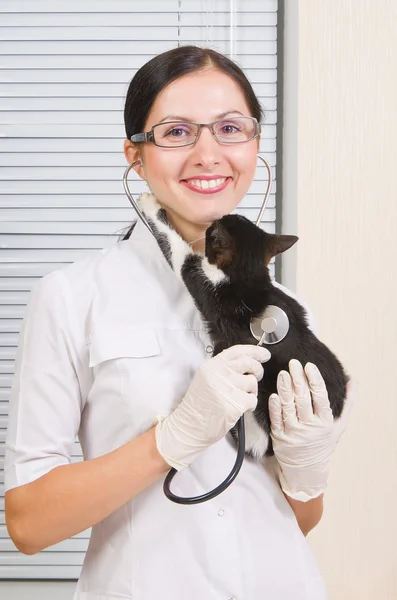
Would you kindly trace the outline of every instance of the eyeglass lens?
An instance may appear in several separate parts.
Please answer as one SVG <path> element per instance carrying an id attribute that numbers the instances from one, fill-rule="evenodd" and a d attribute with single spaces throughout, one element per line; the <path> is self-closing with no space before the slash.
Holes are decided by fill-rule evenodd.
<path id="1" fill-rule="evenodd" d="M 174 147 L 182 146 L 191 144 L 195 142 L 199 128 L 196 124 L 187 122 L 176 122 L 168 122 L 157 125 L 153 128 L 154 139 L 156 144 L 161 146 Z M 245 117 L 238 117 L 234 118 L 220 120 L 214 123 L 213 127 L 216 139 L 221 143 L 243 143 L 255 137 L 257 130 L 257 122 L 251 118 Z"/>

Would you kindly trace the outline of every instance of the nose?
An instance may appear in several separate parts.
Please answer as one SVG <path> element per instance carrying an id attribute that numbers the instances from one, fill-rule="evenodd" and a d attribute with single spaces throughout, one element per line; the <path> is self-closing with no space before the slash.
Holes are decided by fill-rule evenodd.
<path id="1" fill-rule="evenodd" d="M 221 161 L 222 151 L 222 147 L 214 138 L 211 131 L 208 127 L 202 127 L 198 139 L 192 148 L 192 153 L 191 157 L 196 166 L 200 166 L 206 170 L 213 170 Z"/>

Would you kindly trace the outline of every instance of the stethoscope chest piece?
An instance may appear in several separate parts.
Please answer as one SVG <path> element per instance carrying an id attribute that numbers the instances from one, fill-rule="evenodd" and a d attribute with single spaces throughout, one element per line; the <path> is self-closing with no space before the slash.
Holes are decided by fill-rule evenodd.
<path id="1" fill-rule="evenodd" d="M 258 345 L 265 344 L 274 344 L 279 342 L 285 338 L 289 330 L 289 320 L 287 315 L 284 310 L 274 305 L 269 305 L 262 314 L 258 317 L 251 319 L 250 326 L 251 333 L 258 341 Z"/>

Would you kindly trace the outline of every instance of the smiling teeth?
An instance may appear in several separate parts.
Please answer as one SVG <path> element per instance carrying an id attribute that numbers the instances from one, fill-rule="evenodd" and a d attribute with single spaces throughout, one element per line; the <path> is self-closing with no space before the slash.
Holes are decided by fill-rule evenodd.
<path id="1" fill-rule="evenodd" d="M 226 180 L 226 178 L 218 178 L 220 179 L 206 180 L 189 180 L 190 184 L 201 189 L 210 189 L 215 188 L 223 184 Z"/>

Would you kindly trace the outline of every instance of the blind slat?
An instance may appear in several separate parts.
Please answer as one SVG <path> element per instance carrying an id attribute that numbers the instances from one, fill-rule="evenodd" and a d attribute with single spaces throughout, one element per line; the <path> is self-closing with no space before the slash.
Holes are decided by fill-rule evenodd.
<path id="1" fill-rule="evenodd" d="M 42 277 L 54 270 L 62 268 L 64 265 L 64 261 L 49 261 L 48 257 L 40 262 L 26 262 L 26 257 L 21 257 L 19 261 L 11 261 L 10 259 L 6 262 L 0 260 L 0 277 L 19 277 L 23 276 L 32 277 Z M 0 310 L 0 319 L 22 319 L 24 312 L 20 307 L 8 307 L 7 310 Z"/>
<path id="2" fill-rule="evenodd" d="M 125 131 L 123 126 L 119 125 L 112 125 L 100 124 L 96 125 L 90 124 L 86 125 L 82 124 L 70 124 L 68 125 L 60 124 L 55 127 L 48 127 L 44 128 L 37 124 L 27 125 L 22 125 L 18 124 L 8 124 L 0 125 L 0 135 L 11 137 L 27 138 L 31 137 L 38 138 L 43 137 L 50 138 L 48 137 L 79 138 L 111 138 L 116 135 L 120 140 L 125 138 Z M 275 125 L 268 125 L 266 124 L 262 126 L 262 133 L 263 139 L 276 137 L 276 129 Z"/>
<path id="3" fill-rule="evenodd" d="M 116 56 L 107 54 L 102 51 L 92 54 L 82 53 L 78 55 L 58 54 L 59 55 L 29 53 L 27 47 L 27 52 L 15 54 L 3 53 L 0 45 L 0 68 L 5 69 L 22 69 L 26 68 L 53 69 L 105 69 L 120 68 L 131 69 L 131 79 L 135 71 L 143 64 L 152 58 L 152 54 L 141 55 L 127 54 L 128 47 L 124 45 L 121 53 Z M 277 68 L 277 58 L 276 54 L 252 54 L 240 55 L 236 53 L 234 59 L 247 73 L 260 69 Z"/>
<path id="4" fill-rule="evenodd" d="M 11 181 L 55 181 L 72 180 L 77 181 L 79 180 L 88 181 L 92 180 L 97 181 L 114 181 L 119 182 L 124 170 L 122 167 L 87 167 L 83 168 L 77 167 L 52 167 L 48 168 L 44 167 L 24 167 L 23 171 L 18 167 L 3 167 L 0 174 L 0 182 Z M 257 176 L 259 180 L 263 180 L 267 179 L 267 169 L 263 166 L 258 166 L 257 171 Z M 275 167 L 272 167 L 272 177 L 275 178 Z"/>
<path id="5" fill-rule="evenodd" d="M 98 166 L 117 167 L 125 168 L 127 164 L 123 154 L 120 150 L 116 153 L 97 153 L 93 154 L 87 153 L 34 153 L 18 153 L 3 154 L 0 158 L 2 166 L 7 166 L 11 167 L 23 164 L 26 167 L 67 167 L 76 167 L 81 168 Z M 263 154 L 273 168 L 277 162 L 274 153 L 265 153 Z M 260 164 L 258 164 L 258 168 L 266 168 Z"/>
<path id="6" fill-rule="evenodd" d="M 131 221 L 131 211 L 124 213 L 129 216 L 121 221 L 116 221 L 113 215 L 110 221 L 105 218 L 108 213 L 96 213 L 90 210 L 83 219 L 79 219 L 79 212 L 68 211 L 64 211 L 65 217 L 67 221 L 59 220 L 57 214 L 51 215 L 58 220 L 49 221 L 45 221 L 33 220 L 25 222 L 21 220 L 8 222 L 4 221 L 1 226 L 4 233 L 4 245 L 7 245 L 7 236 L 10 235 L 16 237 L 21 235 L 40 236 L 44 234 L 70 235 L 115 235 L 120 231 L 126 228 Z M 248 218 L 253 221 L 259 212 L 256 208 L 237 208 L 235 212 Z M 267 208 L 264 213 L 262 221 L 266 222 L 272 222 L 275 218 L 274 209 Z M 90 212 L 93 212 L 92 219 L 88 219 Z M 9 293 L 0 291 L 0 303 L 3 293 Z M 31 237 L 27 242 L 32 242 Z M 98 217 L 97 221 L 94 215 Z"/>
<path id="7" fill-rule="evenodd" d="M 19 333 L 21 325 L 21 320 L 17 319 L 2 319 L 0 322 L 0 333 Z M 34 284 L 34 282 L 38 280 L 38 278 L 30 278 L 24 277 L 22 278 L 1 278 L 2 289 L 7 289 L 7 281 L 11 282 L 16 280 L 20 282 L 20 287 L 15 288 L 18 289 L 30 290 Z M 0 401 L 3 400 L 0 396 Z"/>
<path id="8" fill-rule="evenodd" d="M 76 566 L 79 566 L 84 558 L 84 552 L 74 551 L 73 553 L 55 552 L 47 551 L 49 552 L 43 552 L 38 555 L 30 556 L 26 556 L 17 552 L 14 547 L 14 551 L 5 551 L 2 555 L 2 563 L 6 565 L 30 566 L 30 567 L 46 565 L 47 566 L 60 566 L 70 562 Z"/>
<path id="9" fill-rule="evenodd" d="M 71 560 L 73 565 L 73 560 L 77 559 L 72 555 L 77 552 L 84 552 L 87 547 L 87 539 L 75 539 L 71 538 L 62 542 L 51 547 L 51 552 L 68 552 L 72 553 Z M 0 552 L 11 552 L 15 550 L 15 546 L 10 539 L 0 539 Z M 45 556 L 49 550 L 49 548 L 47 551 L 42 553 L 43 559 L 41 559 L 45 561 Z M 2 491 L 2 487 L 4 490 L 4 486 L 0 486 L 0 494 Z"/>
<path id="10" fill-rule="evenodd" d="M 45 112 L 50 111 L 55 111 L 64 115 L 66 111 L 73 115 L 76 111 L 85 111 L 89 112 L 98 111 L 116 112 L 123 113 L 123 101 L 121 98 L 109 97 L 74 97 L 62 98 L 62 97 L 48 98 L 4 97 L 0 98 L 0 122 L 9 118 L 9 114 L 1 116 L 1 112 L 30 111 L 33 113 L 37 111 Z M 277 101 L 276 97 L 262 97 L 262 103 L 266 111 L 274 111 L 277 107 Z"/>
<path id="11" fill-rule="evenodd" d="M 18 125 L 37 125 L 44 126 L 44 130 L 43 135 L 46 135 L 47 125 L 54 125 L 56 130 L 59 124 L 63 126 L 67 124 L 73 125 L 77 124 L 82 125 L 86 124 L 100 126 L 105 123 L 107 125 L 112 124 L 117 126 L 117 130 L 124 133 L 124 126 L 123 115 L 118 111 L 109 112 L 101 111 L 76 111 L 72 112 L 66 111 L 48 111 L 44 112 L 40 111 L 27 111 L 13 112 L 9 111 L 7 115 L 7 120 L 12 123 L 18 123 Z M 269 125 L 276 123 L 276 111 L 267 111 L 266 122 Z M 1 123 L 0 128 L 4 131 Z"/>
<path id="12" fill-rule="evenodd" d="M 156 54 L 175 48 L 175 42 L 169 40 L 133 40 L 123 41 L 104 40 L 103 42 L 82 40 L 74 41 L 59 41 L 53 40 L 45 41 L 2 41 L 0 48 L 0 54 L 28 54 L 29 50 L 34 54 L 59 54 L 64 55 L 75 54 L 126 54 L 126 49 L 130 54 L 141 55 Z M 242 41 L 236 40 L 235 47 L 236 54 L 276 54 L 277 45 L 275 41 L 266 41 L 262 40 L 252 41 Z M 228 53 L 230 49 L 229 41 L 218 41 L 216 45 L 217 50 L 224 53 Z M 189 43 L 201 45 L 206 39 L 206 35 L 203 31 L 202 39 L 189 40 Z"/>
<path id="13" fill-rule="evenodd" d="M 119 68 L 117 69 L 58 69 L 26 69 L 10 70 L 2 74 L 2 83 L 44 83 L 48 82 L 53 83 L 106 83 L 118 83 L 123 85 L 127 82 L 131 80 L 135 73 L 128 69 L 123 69 Z M 257 90 L 260 94 L 261 88 L 261 83 L 273 83 L 277 81 L 277 73 L 275 68 L 271 69 L 261 69 L 251 81 L 257 85 Z"/>
<path id="14" fill-rule="evenodd" d="M 0 13 L 42 13 L 112 13 L 125 12 L 134 14 L 142 12 L 153 12 L 157 11 L 162 13 L 173 12 L 178 13 L 178 0 L 146 0 L 142 7 L 128 0 L 87 0 L 83 3 L 78 0 L 72 0 L 59 4 L 55 3 L 51 0 L 12 0 L 11 5 L 9 0 L 0 0 Z M 235 0 L 235 9 L 238 15 L 240 11 L 261 13 L 266 12 L 274 13 L 277 9 L 277 0 Z M 184 3 L 183 12 L 200 12 L 204 9 L 202 0 L 190 0 Z M 227 12 L 230 8 L 230 0 L 216 0 L 216 12 Z"/>
<path id="15" fill-rule="evenodd" d="M 3 13 L 1 19 L 1 25 L 11 27 L 61 27 L 68 27 L 73 26 L 80 27 L 82 23 L 93 27 L 102 26 L 104 18 L 102 13 L 67 13 L 63 12 L 61 21 L 58 13 L 27 13 Z M 177 12 L 161 12 L 161 25 L 157 25 L 156 17 L 148 8 L 146 12 L 119 12 L 106 14 L 106 23 L 110 26 L 142 27 L 147 26 L 153 27 L 168 26 L 175 26 L 178 20 Z M 206 27 L 209 20 L 215 26 L 230 25 L 230 12 L 219 10 L 218 3 L 210 16 L 205 12 L 182 13 L 180 19 L 180 25 L 184 27 L 201 25 Z M 263 26 L 276 25 L 277 13 L 244 12 L 236 12 L 236 27 Z"/>
<path id="16" fill-rule="evenodd" d="M 138 42 L 143 42 L 152 44 L 162 41 L 170 41 L 174 42 L 177 24 L 177 19 L 175 14 L 175 21 L 173 26 L 149 26 L 133 27 L 123 26 L 119 27 L 105 26 L 96 27 L 92 26 L 67 27 L 61 26 L 55 27 L 4 27 L 0 24 L 0 40 L 4 42 L 20 41 L 24 43 L 39 40 L 45 42 L 49 41 L 64 42 L 68 43 L 72 41 L 99 41 L 103 43 L 119 41 Z M 234 30 L 234 38 L 236 42 L 249 40 L 261 42 L 266 41 L 274 41 L 276 37 L 275 23 L 271 23 L 267 26 L 250 26 L 246 27 L 236 26 Z M 189 26 L 181 29 L 180 38 L 181 42 L 204 41 L 207 34 L 206 27 Z M 229 42 L 230 36 L 230 26 L 226 24 L 222 26 L 211 25 L 211 39 L 215 42 Z"/>
<path id="17" fill-rule="evenodd" d="M 7 208 L 7 219 L 12 219 L 15 211 L 18 216 L 20 208 L 27 208 L 34 209 L 38 216 L 38 220 L 59 220 L 52 215 L 58 215 L 52 211 L 57 211 L 64 208 L 78 208 L 82 210 L 86 208 L 99 209 L 106 209 L 110 211 L 116 211 L 120 208 L 126 210 L 128 209 L 129 219 L 135 219 L 135 213 L 131 213 L 132 209 L 124 193 L 116 195 L 105 194 L 89 195 L 88 194 L 77 196 L 72 194 L 68 195 L 34 195 L 30 194 L 22 195 L 0 195 L 0 208 Z M 247 193 L 238 206 L 242 207 L 260 208 L 264 195 Z M 275 208 L 275 194 L 270 194 L 268 201 L 268 208 Z M 135 186 L 131 183 L 131 190 Z M 81 213 L 82 219 L 85 213 Z"/>
<path id="18" fill-rule="evenodd" d="M 64 97 L 62 98 L 83 96 L 88 97 L 125 97 L 128 87 L 128 83 L 124 84 L 111 83 L 53 83 L 32 83 L 28 84 L 14 83 L 0 83 L 0 95 L 4 97 L 18 97 L 28 95 L 39 97 Z M 253 84 L 254 91 L 261 97 L 272 96 L 276 95 L 275 81 L 270 83 Z"/>
<path id="19" fill-rule="evenodd" d="M 102 181 L 72 181 L 62 180 L 61 190 L 63 194 L 67 193 L 72 194 L 113 194 L 122 192 L 122 182 Z M 47 194 L 56 195 L 60 190 L 59 181 L 24 181 L 20 180 L 12 182 L 0 182 L 0 193 L 8 194 L 12 193 L 21 194 Z M 250 187 L 251 192 L 257 194 L 264 194 L 264 182 L 268 179 L 263 178 L 263 180 L 255 180 Z M 148 191 L 144 183 L 137 180 L 131 188 L 132 192 L 136 194 L 139 191 Z M 276 193 L 277 180 L 272 183 L 272 192 Z"/>
<path id="20" fill-rule="evenodd" d="M 81 571 L 81 566 L 74 566 L 60 565 L 56 567 L 43 565 L 37 566 L 25 566 L 16 564 L 12 565 L 2 565 L 0 562 L 0 579 L 25 580 L 33 580 L 37 579 L 46 580 L 76 580 L 79 578 Z"/>
<path id="21" fill-rule="evenodd" d="M 38 152 L 86 152 L 95 153 L 104 151 L 120 153 L 121 146 L 126 134 L 121 138 L 108 138 L 104 139 L 98 138 L 94 139 L 74 138 L 70 138 L 60 139 L 55 137 L 51 138 L 20 138 L 12 139 L 0 138 L 0 152 L 25 152 L 29 151 Z M 275 152 L 276 148 L 276 142 L 275 138 L 261 138 L 260 143 L 260 152 Z"/>

